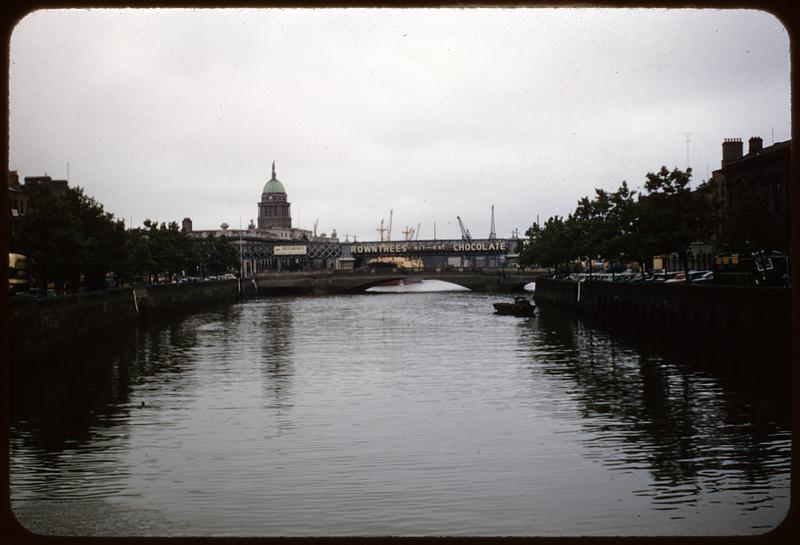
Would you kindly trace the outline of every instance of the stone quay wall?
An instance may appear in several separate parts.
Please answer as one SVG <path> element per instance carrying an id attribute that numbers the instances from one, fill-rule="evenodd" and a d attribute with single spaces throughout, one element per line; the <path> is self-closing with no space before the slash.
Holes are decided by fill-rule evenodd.
<path id="1" fill-rule="evenodd" d="M 539 304 L 575 309 L 580 317 L 636 326 L 643 326 L 681 331 L 689 330 L 699 332 L 730 334 L 771 334 L 782 336 L 789 335 L 792 321 L 791 289 L 718 285 L 619 283 L 603 281 L 587 281 L 579 284 L 572 281 L 540 278 L 536 282 L 535 301 Z"/>
<path id="2" fill-rule="evenodd" d="M 74 346 L 78 343 L 94 336 L 134 326 L 138 323 L 169 314 L 185 312 L 199 307 L 235 301 L 239 298 L 253 295 L 257 292 L 252 281 L 244 280 L 240 286 L 238 279 L 173 285 L 149 285 L 73 294 L 47 298 L 17 297 L 9 298 L 8 315 L 8 335 L 9 355 L 11 360 L 38 356 L 52 350 Z"/>

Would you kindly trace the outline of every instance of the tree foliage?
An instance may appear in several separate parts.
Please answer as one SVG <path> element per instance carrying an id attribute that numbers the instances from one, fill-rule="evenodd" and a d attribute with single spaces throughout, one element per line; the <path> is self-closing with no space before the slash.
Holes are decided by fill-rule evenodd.
<path id="1" fill-rule="evenodd" d="M 527 239 L 521 263 L 526 264 L 537 263 L 544 266 L 550 266 L 558 268 L 560 264 L 567 266 L 570 260 L 574 258 L 577 250 L 577 235 L 574 221 L 569 217 L 565 220 L 558 216 L 550 217 L 542 226 L 535 222 L 526 232 Z"/>
<path id="2" fill-rule="evenodd" d="M 122 282 L 139 280 L 145 277 L 164 276 L 171 278 L 201 271 L 206 274 L 220 274 L 239 268 L 239 259 L 236 251 L 226 238 L 210 236 L 206 239 L 195 240 L 180 230 L 176 222 L 161 223 L 147 219 L 140 228 L 126 230 L 124 223 L 105 211 L 100 203 L 85 194 L 81 187 L 68 188 L 63 195 L 56 195 L 48 185 L 39 185 L 30 196 L 28 210 L 13 242 L 14 250 L 27 256 L 33 284 L 41 288 L 53 283 L 58 291 L 96 290 L 105 288 L 109 273 Z"/>
<path id="3" fill-rule="evenodd" d="M 217 237 L 212 233 L 206 238 L 195 241 L 193 250 L 192 263 L 196 271 L 199 267 L 205 274 L 218 275 L 224 273 L 230 270 L 236 270 L 239 266 L 239 257 L 234 247 L 228 242 L 227 237 L 223 236 Z"/>
<path id="4" fill-rule="evenodd" d="M 20 227 L 18 246 L 20 252 L 28 256 L 31 273 L 36 286 L 45 287 L 51 282 L 59 289 L 75 290 L 82 283 L 89 289 L 99 289 L 104 286 L 106 273 L 121 266 L 124 259 L 125 230 L 122 222 L 114 219 L 112 214 L 104 212 L 102 205 L 86 195 L 80 187 L 67 189 L 65 195 L 55 195 L 48 186 L 39 186 L 31 196 L 28 211 Z"/>
<path id="5" fill-rule="evenodd" d="M 562 264 L 599 258 L 619 262 L 637 262 L 643 269 L 653 256 L 676 252 L 685 264 L 690 245 L 696 241 L 709 239 L 713 226 L 713 210 L 708 197 L 709 187 L 703 183 L 695 190 L 690 189 L 691 169 L 684 171 L 663 167 L 657 172 L 647 174 L 644 186 L 646 193 L 633 192 L 624 181 L 616 191 L 610 192 L 596 188 L 594 197 L 581 197 L 574 210 L 564 221 L 558 216 L 549 219 L 541 226 L 536 223 L 526 232 L 527 240 L 521 253 L 521 264 L 526 265 L 557 266 Z"/>

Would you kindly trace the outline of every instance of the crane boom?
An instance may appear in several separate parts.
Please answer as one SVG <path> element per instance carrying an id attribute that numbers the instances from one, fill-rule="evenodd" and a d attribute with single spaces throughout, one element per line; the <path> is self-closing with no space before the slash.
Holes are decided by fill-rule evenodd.
<path id="1" fill-rule="evenodd" d="M 380 227 L 376 229 L 380 235 L 380 241 L 384 243 L 384 234 L 386 230 L 383 225 L 384 225 L 384 219 L 381 219 Z"/>
<path id="2" fill-rule="evenodd" d="M 462 240 L 471 240 L 471 236 L 468 229 L 465 226 L 460 217 L 461 216 L 457 216 L 457 218 L 459 226 L 461 233 Z"/>
<path id="3" fill-rule="evenodd" d="M 391 239 L 392 222 L 393 216 L 393 209 L 390 209 L 390 215 L 389 222 L 387 230 L 387 241 L 390 241 Z"/>

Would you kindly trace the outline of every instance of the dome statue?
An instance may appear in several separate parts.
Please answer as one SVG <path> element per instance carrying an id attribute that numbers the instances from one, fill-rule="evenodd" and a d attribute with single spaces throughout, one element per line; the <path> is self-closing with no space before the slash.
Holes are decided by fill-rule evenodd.
<path id="1" fill-rule="evenodd" d="M 273 160 L 272 167 L 272 177 L 264 186 L 262 193 L 286 193 L 285 189 L 283 185 L 276 177 L 275 164 Z"/>

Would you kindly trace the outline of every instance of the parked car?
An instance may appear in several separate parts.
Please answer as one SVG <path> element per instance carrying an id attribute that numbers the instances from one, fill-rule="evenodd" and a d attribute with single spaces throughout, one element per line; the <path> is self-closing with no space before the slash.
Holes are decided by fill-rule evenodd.
<path id="1" fill-rule="evenodd" d="M 712 282 L 714 277 L 713 271 L 689 271 L 689 274 L 687 278 L 687 282 L 694 284 L 708 283 Z"/>
<path id="2" fill-rule="evenodd" d="M 664 282 L 667 283 L 682 283 L 686 281 L 686 273 L 682 271 L 678 271 L 676 272 L 667 273 L 666 272 L 667 276 Z"/>

